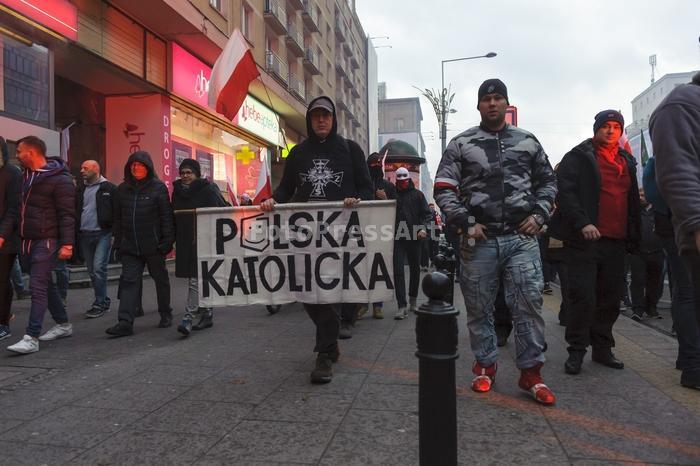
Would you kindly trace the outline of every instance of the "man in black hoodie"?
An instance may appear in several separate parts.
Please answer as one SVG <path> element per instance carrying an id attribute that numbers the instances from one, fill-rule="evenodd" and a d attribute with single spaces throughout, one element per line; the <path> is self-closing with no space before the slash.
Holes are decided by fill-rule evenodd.
<path id="1" fill-rule="evenodd" d="M 46 157 L 46 144 L 36 136 L 28 136 L 19 140 L 17 146 L 17 156 L 24 169 L 21 188 L 20 230 L 21 240 L 21 251 L 25 265 L 29 268 L 32 297 L 31 307 L 26 334 L 21 341 L 7 348 L 10 351 L 25 354 L 39 351 L 39 340 L 44 341 L 72 336 L 72 327 L 69 322 L 65 307 L 51 276 L 52 270 L 56 267 L 57 259 L 68 260 L 73 254 L 75 209 L 74 202 L 75 188 L 70 174 L 62 159 L 55 157 Z M 39 337 L 47 307 L 57 325 Z"/>
<path id="2" fill-rule="evenodd" d="M 335 106 L 330 98 L 322 96 L 311 101 L 306 115 L 308 139 L 294 147 L 287 158 L 282 179 L 272 198 L 262 201 L 261 206 L 262 211 L 272 211 L 276 203 L 299 202 L 342 201 L 350 208 L 361 200 L 374 200 L 374 192 L 362 149 L 355 142 L 348 140 L 337 134 L 337 124 Z M 332 363 L 338 360 L 338 340 L 340 320 L 341 304 L 310 304 L 304 303 L 304 307 L 316 326 L 316 343 L 314 351 L 318 353 L 315 369 L 311 373 L 311 383 L 329 383 L 332 378 Z"/>
<path id="3" fill-rule="evenodd" d="M 143 150 L 131 154 L 124 168 L 124 182 L 119 185 L 114 225 L 114 247 L 121 259 L 122 269 L 120 280 L 118 323 L 105 331 L 110 335 L 119 337 L 133 334 L 133 323 L 136 309 L 140 304 L 140 291 L 144 266 L 148 266 L 149 272 L 155 283 L 160 319 L 158 327 L 163 328 L 172 326 L 172 310 L 170 306 L 170 287 L 168 273 L 165 264 L 166 255 L 173 249 L 175 234 L 173 214 L 166 185 L 157 178 L 150 155 Z"/>
<path id="4" fill-rule="evenodd" d="M 0 171 L 0 240 L 1 244 L 0 249 L 0 340 L 11 336 L 9 324 L 11 316 L 11 307 L 13 295 L 13 289 L 11 281 L 11 274 L 19 248 L 18 224 L 19 204 L 19 196 L 21 180 L 21 174 L 18 168 L 10 163 L 8 149 L 4 138 L 0 137 L 0 150 L 2 155 Z"/>

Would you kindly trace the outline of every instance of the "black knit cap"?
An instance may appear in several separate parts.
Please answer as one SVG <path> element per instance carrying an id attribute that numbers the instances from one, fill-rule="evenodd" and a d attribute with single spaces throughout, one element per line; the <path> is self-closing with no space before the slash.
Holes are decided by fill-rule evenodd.
<path id="1" fill-rule="evenodd" d="M 194 172 L 197 178 L 201 178 L 201 168 L 199 162 L 191 158 L 187 158 L 181 161 L 178 171 L 180 171 L 184 168 L 188 168 Z"/>
<path id="2" fill-rule="evenodd" d="M 494 93 L 502 95 L 506 100 L 509 105 L 507 90 L 507 87 L 501 80 L 496 78 L 492 78 L 484 81 L 479 88 L 478 93 L 478 97 L 477 108 L 480 101 L 485 95 Z"/>
<path id="3" fill-rule="evenodd" d="M 624 119 L 621 113 L 615 110 L 610 109 L 608 110 L 604 110 L 596 114 L 593 129 L 594 134 L 608 121 L 613 121 L 618 122 L 624 129 Z"/>

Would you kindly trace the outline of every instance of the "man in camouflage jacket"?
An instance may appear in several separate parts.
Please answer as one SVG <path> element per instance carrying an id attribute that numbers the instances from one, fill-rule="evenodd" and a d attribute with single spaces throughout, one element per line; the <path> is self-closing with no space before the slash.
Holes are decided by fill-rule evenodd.
<path id="1" fill-rule="evenodd" d="M 541 314 L 543 281 L 541 261 L 536 236 L 549 217 L 557 191 L 555 174 L 541 145 L 531 133 L 507 124 L 504 119 L 508 104 L 507 87 L 499 79 L 491 79 L 484 82 L 479 89 L 477 107 L 481 114 L 481 124 L 456 136 L 445 150 L 435 178 L 434 197 L 441 210 L 446 214 L 449 227 L 457 230 L 462 236 L 460 251 L 461 259 L 460 282 L 466 305 L 471 346 L 474 356 L 472 389 L 478 392 L 489 391 L 496 375 L 498 351 L 493 321 L 494 303 L 501 279 L 503 284 L 506 302 L 512 313 L 515 331 L 516 363 L 521 372 L 519 386 L 528 391 L 542 404 L 553 404 L 556 397 L 542 381 L 540 370 L 544 362 L 544 322 Z"/>

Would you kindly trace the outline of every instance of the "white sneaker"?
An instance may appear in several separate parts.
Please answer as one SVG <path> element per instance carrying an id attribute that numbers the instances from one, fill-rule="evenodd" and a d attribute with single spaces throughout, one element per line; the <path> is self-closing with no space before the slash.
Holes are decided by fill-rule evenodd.
<path id="1" fill-rule="evenodd" d="M 32 337 L 28 335 L 24 335 L 23 339 L 17 343 L 6 348 L 8 349 L 6 350 L 22 354 L 27 354 L 39 351 L 39 343 L 37 339 Z"/>
<path id="2" fill-rule="evenodd" d="M 407 309 L 406 307 L 402 307 L 398 309 L 394 316 L 394 319 L 397 320 L 402 320 L 406 318 L 407 316 Z"/>
<path id="3" fill-rule="evenodd" d="M 49 341 L 61 338 L 70 337 L 72 334 L 72 324 L 66 323 L 56 325 L 38 338 L 41 341 Z"/>

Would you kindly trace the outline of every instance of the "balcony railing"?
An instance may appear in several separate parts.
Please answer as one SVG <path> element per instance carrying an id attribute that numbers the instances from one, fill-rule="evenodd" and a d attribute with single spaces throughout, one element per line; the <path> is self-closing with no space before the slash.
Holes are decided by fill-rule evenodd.
<path id="1" fill-rule="evenodd" d="M 293 23 L 289 23 L 287 29 L 286 41 L 288 48 L 295 56 L 300 57 L 304 57 L 303 36 L 301 33 Z"/>
<path id="2" fill-rule="evenodd" d="M 345 34 L 346 28 L 344 23 L 341 18 L 337 17 L 336 16 L 335 23 L 335 31 L 338 42 L 345 42 L 346 39 Z"/>
<path id="3" fill-rule="evenodd" d="M 347 111 L 349 102 L 343 91 L 337 90 L 336 93 L 336 104 L 339 109 Z"/>
<path id="4" fill-rule="evenodd" d="M 350 64 L 353 70 L 354 69 L 359 69 L 360 67 L 359 61 L 356 55 L 354 53 L 350 58 Z"/>
<path id="5" fill-rule="evenodd" d="M 303 5 L 303 1 L 301 0 L 288 0 L 289 5 L 295 10 L 302 10 L 304 6 Z"/>
<path id="6" fill-rule="evenodd" d="M 288 76 L 288 64 L 273 52 L 268 50 L 266 53 L 266 71 L 284 83 L 287 84 Z"/>
<path id="7" fill-rule="evenodd" d="M 297 76 L 290 72 L 288 79 L 289 90 L 300 99 L 304 102 L 306 97 L 305 90 L 305 83 Z"/>
<path id="8" fill-rule="evenodd" d="M 303 4 L 302 17 L 305 25 L 310 32 L 320 32 L 319 25 L 319 16 L 317 7 L 312 0 L 303 0 Z"/>
<path id="9" fill-rule="evenodd" d="M 278 34 L 284 34 L 286 31 L 286 12 L 284 6 L 277 0 L 265 0 L 264 18 L 269 26 Z"/>
<path id="10" fill-rule="evenodd" d="M 313 75 L 319 75 L 321 74 L 319 62 L 319 59 L 316 52 L 310 48 L 306 48 L 303 62 L 304 68 Z"/>
<path id="11" fill-rule="evenodd" d="M 348 77 L 347 76 L 347 68 L 341 56 L 336 56 L 337 61 L 336 62 L 336 71 L 338 72 L 338 76 L 344 78 Z"/>

